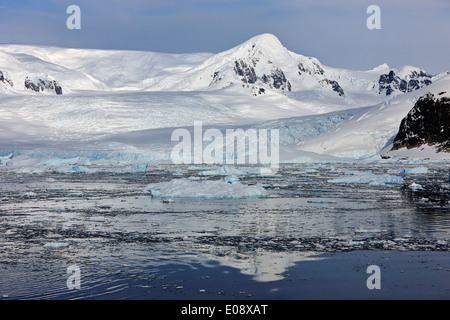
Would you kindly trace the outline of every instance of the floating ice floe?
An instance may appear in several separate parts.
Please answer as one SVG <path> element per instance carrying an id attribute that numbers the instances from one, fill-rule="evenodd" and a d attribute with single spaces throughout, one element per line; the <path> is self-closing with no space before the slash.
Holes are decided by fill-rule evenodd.
<path id="1" fill-rule="evenodd" d="M 394 184 L 403 184 L 404 180 L 402 177 L 390 175 L 376 175 L 371 172 L 364 173 L 354 174 L 331 180 L 328 180 L 329 183 L 345 183 L 368 184 L 373 185 Z"/>
<path id="2" fill-rule="evenodd" d="M 361 235 L 365 235 L 372 234 L 370 235 L 378 234 L 382 234 L 387 232 L 388 231 L 384 229 L 372 228 L 365 228 L 359 227 L 354 230 L 355 234 Z"/>
<path id="3" fill-rule="evenodd" d="M 428 168 L 424 167 L 417 167 L 415 168 L 396 169 L 392 169 L 388 170 L 388 173 L 391 174 L 425 174 L 429 173 L 429 172 Z"/>
<path id="4" fill-rule="evenodd" d="M 214 180 L 193 181 L 189 179 L 177 179 L 167 182 L 155 183 L 147 185 L 143 192 L 150 193 L 153 197 L 160 198 L 205 198 L 209 199 L 236 198 L 264 197 L 268 195 L 267 191 L 260 185 L 255 185 L 249 186 L 237 181 L 235 176 L 231 176 L 226 179 Z"/>
<path id="5" fill-rule="evenodd" d="M 90 160 L 88 158 L 82 157 L 77 157 L 73 158 L 67 159 L 56 158 L 52 158 L 46 161 L 39 163 L 40 166 L 59 166 L 70 165 L 87 166 L 91 164 Z"/>
<path id="6" fill-rule="evenodd" d="M 229 175 L 231 176 L 227 176 L 222 179 L 224 181 L 230 184 L 233 184 L 239 181 L 239 178 L 234 175 Z"/>
<path id="7" fill-rule="evenodd" d="M 140 164 L 135 164 L 130 166 L 129 166 L 123 169 L 122 169 L 121 173 L 131 173 L 142 172 L 146 172 L 148 169 L 148 165 Z"/>
<path id="8" fill-rule="evenodd" d="M 409 188 L 413 190 L 419 190 L 423 189 L 422 185 L 418 184 L 414 182 L 413 183 L 409 185 Z"/>
<path id="9" fill-rule="evenodd" d="M 20 167 L 16 169 L 15 168 L 14 172 L 20 174 L 43 174 L 47 172 L 48 171 L 43 168 L 33 167 Z"/>
<path id="10" fill-rule="evenodd" d="M 201 176 L 223 176 L 234 175 L 238 176 L 243 175 L 271 175 L 278 170 L 276 168 L 258 167 L 243 167 L 238 169 L 233 167 L 227 166 L 222 167 L 214 168 L 210 170 L 202 171 L 198 173 Z"/>
<path id="11" fill-rule="evenodd" d="M 173 170 L 166 170 L 167 175 L 168 174 L 171 174 L 175 176 L 182 176 L 183 174 L 183 170 L 181 169 L 177 169 Z"/>
<path id="12" fill-rule="evenodd" d="M 61 249 L 66 248 L 70 245 L 68 243 L 58 242 L 50 242 L 52 243 L 48 243 L 44 244 L 44 248 L 49 249 Z"/>
<path id="13" fill-rule="evenodd" d="M 70 167 L 62 166 L 64 167 L 60 167 L 54 170 L 57 173 L 89 173 L 96 172 L 86 167 L 80 166 L 68 166 Z"/>
<path id="14" fill-rule="evenodd" d="M 219 176 L 238 175 L 244 175 L 247 173 L 243 171 L 235 168 L 227 166 L 222 166 L 224 167 L 220 167 L 213 169 L 199 172 L 198 174 L 201 176 Z"/>

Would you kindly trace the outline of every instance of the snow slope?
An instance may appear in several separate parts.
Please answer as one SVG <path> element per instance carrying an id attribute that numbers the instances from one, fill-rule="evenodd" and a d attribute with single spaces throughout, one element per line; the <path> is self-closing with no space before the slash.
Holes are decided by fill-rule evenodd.
<path id="1" fill-rule="evenodd" d="M 434 83 L 428 86 L 407 94 L 401 95 L 393 99 L 373 106 L 367 109 L 355 110 L 354 116 L 344 123 L 318 137 L 299 143 L 297 148 L 302 150 L 341 157 L 365 157 L 373 155 L 379 152 L 383 149 L 383 155 L 392 148 L 392 140 L 397 133 L 402 119 L 407 115 L 419 97 L 429 92 L 436 94 L 446 92 L 443 96 L 450 96 L 450 74 L 442 77 Z M 449 155 L 437 154 L 437 158 L 449 158 Z M 434 152 L 428 152 L 427 157 L 434 157 Z M 407 156 L 408 151 L 404 150 L 403 155 Z"/>
<path id="2" fill-rule="evenodd" d="M 17 45 L 0 45 L 0 49 L 15 58 L 24 60 L 28 56 L 37 68 L 48 70 L 67 87 L 73 91 L 82 90 L 108 91 L 113 90 L 142 90 L 146 87 L 158 82 L 161 78 L 187 70 L 195 66 L 211 55 L 206 53 L 194 54 L 168 54 L 151 52 L 133 51 L 107 50 L 79 49 L 71 49 L 52 47 Z M 53 65 L 76 74 L 81 78 L 69 78 L 48 67 Z M 93 82 L 89 85 L 81 85 L 83 75 Z"/>
<path id="3" fill-rule="evenodd" d="M 323 65 L 318 59 L 295 53 L 284 47 L 273 34 L 262 34 L 221 53 L 171 54 L 135 51 L 77 49 L 24 45 L 0 44 L 0 155 L 8 155 L 13 149 L 17 153 L 39 155 L 60 154 L 75 157 L 80 154 L 96 158 L 105 153 L 140 155 L 154 159 L 167 159 L 174 144 L 170 140 L 170 134 L 175 128 L 184 127 L 191 128 L 195 121 L 202 121 L 204 125 L 222 130 L 232 128 L 278 129 L 280 133 L 280 150 L 282 161 L 328 160 L 337 157 L 364 157 L 376 154 L 386 147 L 397 131 L 401 120 L 408 112 L 418 97 L 428 92 L 450 92 L 450 77 L 446 74 L 432 76 L 417 67 L 405 66 L 397 70 L 385 64 L 366 71 L 347 70 Z M 51 89 L 33 91 L 25 85 L 27 78 L 35 82 L 57 83 L 62 89 L 62 95 Z"/>
<path id="4" fill-rule="evenodd" d="M 77 90 L 91 90 L 102 91 L 109 88 L 100 81 L 83 72 L 67 68 L 58 64 L 55 64 L 49 61 L 41 59 L 31 54 L 23 53 L 12 53 L 4 51 L 8 47 L 0 46 L 0 71 L 6 71 L 10 76 L 14 86 L 9 86 L 0 84 L 4 92 L 23 94 L 32 94 L 32 91 L 25 89 L 24 82 L 27 77 L 38 78 L 49 78 L 58 81 L 62 86 L 65 93 L 70 93 Z"/>

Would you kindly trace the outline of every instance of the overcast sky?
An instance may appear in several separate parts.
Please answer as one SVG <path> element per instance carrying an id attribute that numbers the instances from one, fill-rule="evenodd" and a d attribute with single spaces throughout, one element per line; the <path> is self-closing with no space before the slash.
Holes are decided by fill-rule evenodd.
<path id="1" fill-rule="evenodd" d="M 450 71 L 450 0 L 310 0 L 305 1 L 289 0 L 94 0 L 0 0 L 0 43 L 19 43 L 81 48 L 122 49 L 154 51 L 174 53 L 203 52 L 215 53 L 226 50 L 256 35 L 263 33 L 272 33 L 290 50 L 304 55 L 317 57 L 324 65 L 359 70 L 370 69 L 385 62 L 395 69 L 406 64 L 420 67 L 432 73 Z M 81 30 L 70 30 L 66 28 L 67 7 L 74 4 L 81 8 Z M 370 14 L 366 13 L 367 7 L 374 4 L 381 8 L 381 30 L 370 30 L 365 26 Z"/>

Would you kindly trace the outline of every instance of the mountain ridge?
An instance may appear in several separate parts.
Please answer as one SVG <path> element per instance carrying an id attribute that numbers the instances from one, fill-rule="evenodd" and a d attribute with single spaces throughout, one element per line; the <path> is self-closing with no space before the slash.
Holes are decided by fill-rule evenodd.
<path id="1" fill-rule="evenodd" d="M 273 34 L 265 33 L 254 37 L 228 50 L 214 54 L 210 53 L 184 54 L 169 54 L 153 52 L 118 50 L 70 49 L 56 47 L 9 45 L 0 45 L 0 71 L 8 72 L 13 78 L 13 82 L 17 84 L 15 92 L 19 92 L 28 74 L 43 73 L 61 83 L 65 93 L 71 93 L 82 90 L 105 91 L 135 90 L 154 91 L 200 91 L 217 90 L 235 87 L 237 91 L 252 95 L 260 95 L 269 90 L 288 95 L 295 99 L 295 92 L 314 90 L 333 99 L 358 96 L 362 92 L 368 96 L 377 97 L 385 88 L 380 88 L 380 77 L 385 76 L 389 81 L 389 72 L 394 72 L 398 84 L 409 79 L 411 75 L 403 71 L 409 68 L 392 69 L 386 63 L 366 71 L 357 71 L 324 66 L 316 57 L 308 57 L 288 50 Z M 402 85 L 392 85 L 392 78 L 386 95 L 395 95 L 402 91 Z M 421 80 L 421 84 L 428 84 L 433 77 L 420 68 L 410 67 L 427 75 L 429 79 Z M 373 85 L 370 90 L 355 90 L 358 81 L 360 87 Z M 9 65 L 15 65 L 11 70 L 7 70 Z M 19 64 L 26 66 L 21 70 Z"/>
<path id="2" fill-rule="evenodd" d="M 274 126 L 283 132 L 283 148 L 290 147 L 288 154 L 293 155 L 298 151 L 336 157 L 360 158 L 388 152 L 385 147 L 398 131 L 400 123 L 420 96 L 429 93 L 450 92 L 450 76 L 446 73 L 432 75 L 417 67 L 406 65 L 396 70 L 385 63 L 365 71 L 337 68 L 324 65 L 316 57 L 309 57 L 290 51 L 272 34 L 261 34 L 222 52 L 209 53 L 172 54 L 140 51 L 79 49 L 38 46 L 0 45 L 0 109 L 5 118 L 0 120 L 0 128 L 4 134 L 0 139 L 2 143 L 21 143 L 28 141 L 91 139 L 95 136 L 107 137 L 130 132 L 189 126 L 196 120 L 212 126 L 216 124 L 253 126 L 261 122 L 263 127 Z"/>

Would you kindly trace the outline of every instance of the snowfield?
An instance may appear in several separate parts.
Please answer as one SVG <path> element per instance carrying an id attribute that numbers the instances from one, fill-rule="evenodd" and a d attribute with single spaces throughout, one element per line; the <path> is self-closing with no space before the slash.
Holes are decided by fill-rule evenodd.
<path id="1" fill-rule="evenodd" d="M 177 128 L 193 129 L 194 121 L 201 121 L 206 128 L 227 129 L 278 129 L 280 134 L 280 162 L 302 162 L 368 158 L 372 157 L 450 159 L 449 153 L 436 153 L 432 146 L 425 146 L 419 150 L 390 150 L 401 121 L 407 114 L 419 97 L 429 92 L 450 97 L 450 74 L 429 75 L 418 67 L 405 66 L 397 70 L 384 64 L 367 71 L 348 70 L 325 66 L 317 59 L 289 51 L 272 34 L 262 34 L 221 53 L 171 54 L 136 51 L 75 49 L 22 45 L 0 44 L 0 156 L 5 157 L 12 153 L 13 157 L 1 161 L 0 165 L 31 166 L 44 163 L 53 158 L 67 159 L 85 157 L 94 164 L 107 161 L 109 165 L 122 161 L 140 162 L 157 161 L 170 161 L 170 154 L 174 145 L 170 134 Z"/>

